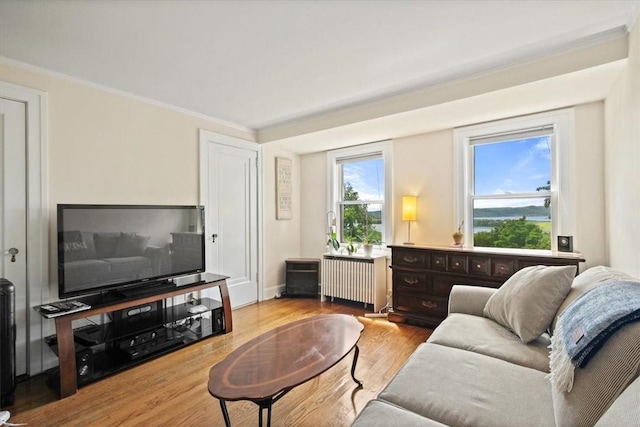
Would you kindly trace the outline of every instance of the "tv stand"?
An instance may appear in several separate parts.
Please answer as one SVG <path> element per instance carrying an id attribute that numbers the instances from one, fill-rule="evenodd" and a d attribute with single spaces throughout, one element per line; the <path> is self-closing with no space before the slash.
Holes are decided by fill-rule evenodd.
<path id="1" fill-rule="evenodd" d="M 59 359 L 60 381 L 60 393 L 62 399 L 77 393 L 78 382 L 76 366 L 76 349 L 72 321 L 100 314 L 116 312 L 145 304 L 149 304 L 169 298 L 214 287 L 218 287 L 220 291 L 222 311 L 222 333 L 228 333 L 232 331 L 232 313 L 226 281 L 227 277 L 214 274 L 206 274 L 199 280 L 182 286 L 159 290 L 151 295 L 147 293 L 141 296 L 120 297 L 109 294 L 77 299 L 91 305 L 90 309 L 77 312 L 68 313 L 55 317 L 56 335 L 54 344 L 57 348 L 57 352 Z M 180 347 L 212 335 L 205 325 L 192 328 L 190 339 L 176 340 L 169 345 L 163 341 L 162 346 L 166 351 L 150 353 L 145 346 L 138 349 L 127 349 L 129 353 L 128 360 L 108 371 L 105 375 L 121 370 L 147 359 Z M 194 318 L 200 314 L 190 313 L 186 307 L 187 303 L 181 305 L 164 308 L 162 320 L 169 324 L 181 324 L 184 319 Z M 208 306 L 213 313 L 216 309 L 214 300 L 205 298 L 197 302 Z M 167 328 L 166 339 L 175 339 L 177 333 L 183 333 L 175 328 Z M 164 323 L 156 326 L 163 327 Z"/>

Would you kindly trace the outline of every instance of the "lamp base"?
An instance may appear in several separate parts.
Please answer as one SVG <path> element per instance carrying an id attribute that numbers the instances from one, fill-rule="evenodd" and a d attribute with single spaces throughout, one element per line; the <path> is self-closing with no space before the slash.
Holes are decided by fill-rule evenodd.
<path id="1" fill-rule="evenodd" d="M 415 245 L 415 243 L 413 242 L 405 242 L 402 244 L 407 245 Z"/>

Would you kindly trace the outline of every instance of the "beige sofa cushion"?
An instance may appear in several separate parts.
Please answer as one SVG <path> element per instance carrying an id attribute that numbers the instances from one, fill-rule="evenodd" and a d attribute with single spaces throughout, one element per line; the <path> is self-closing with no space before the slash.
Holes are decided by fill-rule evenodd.
<path id="1" fill-rule="evenodd" d="M 419 346 L 396 376 L 380 394 L 378 398 L 407 409 L 420 415 L 450 426 L 482 426 L 501 427 L 554 426 L 554 421 L 551 394 L 551 386 L 542 372 L 476 353 L 431 343 L 426 343 Z"/>
<path id="2" fill-rule="evenodd" d="M 640 323 L 632 323 L 617 331 L 593 357 L 585 368 L 575 368 L 573 386 L 570 392 L 560 392 L 556 387 L 552 387 L 555 418 L 557 426 L 593 426 L 613 402 L 640 373 Z"/>
<path id="3" fill-rule="evenodd" d="M 618 397 L 612 405 L 605 413 L 596 424 L 596 427 L 618 427 L 626 425 L 633 426 L 640 426 L 640 376 Z"/>
<path id="4" fill-rule="evenodd" d="M 351 427 L 446 427 L 445 425 L 429 419 L 389 403 L 377 400 L 371 400 L 367 404 L 354 421 Z"/>
<path id="5" fill-rule="evenodd" d="M 562 266 L 552 267 L 539 265 L 521 269 L 511 276 L 489 300 L 484 309 L 484 316 L 489 318 L 508 328 L 518 335 L 523 342 L 527 343 L 533 341 L 548 329 L 558 309 L 570 290 L 576 271 L 576 266 Z"/>
<path id="6" fill-rule="evenodd" d="M 466 314 L 453 313 L 448 316 L 434 331 L 427 341 L 428 342 L 471 351 L 493 357 L 543 372 L 549 372 L 549 351 L 548 347 L 550 343 L 548 335 L 544 334 L 528 344 L 523 343 L 518 336 L 490 319 Z"/>

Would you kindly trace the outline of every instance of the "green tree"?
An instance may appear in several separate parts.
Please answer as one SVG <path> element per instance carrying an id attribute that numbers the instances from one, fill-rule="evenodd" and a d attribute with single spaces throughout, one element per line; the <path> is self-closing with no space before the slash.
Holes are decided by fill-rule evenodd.
<path id="1" fill-rule="evenodd" d="M 352 240 L 356 242 L 362 242 L 367 235 L 370 241 L 381 241 L 381 233 L 371 229 L 371 225 L 380 222 L 379 219 L 369 213 L 367 209 L 368 205 L 364 204 L 358 204 L 356 205 L 344 205 L 342 218 L 343 226 L 343 230 L 342 241 Z M 360 200 L 358 192 L 354 190 L 352 185 L 345 181 L 343 189 L 343 201 L 355 201 Z"/>
<path id="2" fill-rule="evenodd" d="M 547 184 L 544 186 L 538 187 L 537 186 L 536 191 L 540 192 L 541 191 L 550 191 L 550 181 L 547 181 Z M 545 197 L 544 203 L 544 207 L 548 209 L 550 207 L 550 203 L 551 201 L 550 197 Z"/>
<path id="3" fill-rule="evenodd" d="M 550 234 L 543 231 L 538 225 L 526 221 L 526 217 L 524 216 L 516 220 L 506 220 L 500 225 L 487 232 L 479 232 L 474 234 L 474 246 L 491 247 L 515 248 L 536 249 L 551 249 L 551 243 Z"/>

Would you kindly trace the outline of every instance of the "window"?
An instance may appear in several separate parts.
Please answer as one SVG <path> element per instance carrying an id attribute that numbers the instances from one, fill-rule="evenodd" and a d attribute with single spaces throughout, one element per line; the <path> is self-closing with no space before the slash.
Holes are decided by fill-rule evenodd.
<path id="1" fill-rule="evenodd" d="M 386 201 L 390 199 L 388 192 L 391 187 L 389 183 L 390 175 L 390 146 L 388 142 L 382 142 L 359 146 L 341 150 L 330 151 L 328 157 L 329 175 L 330 181 L 329 210 L 336 214 L 336 229 L 338 240 L 342 243 L 353 242 L 362 243 L 366 240 L 377 245 L 388 241 L 390 220 L 389 208 Z"/>
<path id="2" fill-rule="evenodd" d="M 570 188 L 571 153 L 572 137 L 571 132 L 572 110 L 559 111 L 463 128 L 456 130 L 457 192 L 458 207 L 456 220 L 464 231 L 466 246 L 548 250 L 556 249 L 555 240 L 563 223 L 567 229 L 572 207 Z"/>

